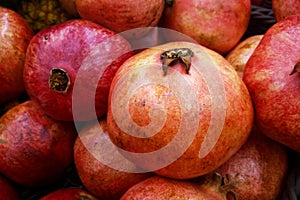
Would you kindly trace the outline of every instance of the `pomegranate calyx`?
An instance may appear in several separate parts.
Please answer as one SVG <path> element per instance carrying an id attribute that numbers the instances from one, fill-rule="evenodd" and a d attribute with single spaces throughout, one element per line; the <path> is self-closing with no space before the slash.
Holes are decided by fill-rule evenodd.
<path id="1" fill-rule="evenodd" d="M 192 50 L 188 48 L 178 48 L 170 50 L 163 52 L 160 56 L 160 57 L 162 61 L 162 68 L 164 73 L 164 77 L 167 73 L 167 70 L 169 66 L 171 66 L 176 63 L 179 62 L 183 63 L 185 65 L 186 73 L 187 74 L 189 74 L 189 72 L 191 65 L 191 58 L 194 54 Z"/>
<path id="2" fill-rule="evenodd" d="M 50 72 L 48 83 L 49 84 L 49 88 L 59 93 L 67 93 L 68 87 L 69 89 L 70 82 L 70 78 L 68 74 L 64 69 L 58 68 L 52 68 Z"/>
<path id="3" fill-rule="evenodd" d="M 229 199 L 238 200 L 238 198 L 236 194 L 232 189 L 234 188 L 235 184 L 235 182 L 232 182 L 231 176 L 228 174 L 226 174 L 224 178 L 220 173 L 214 173 L 214 177 L 213 178 L 215 179 L 215 183 L 218 183 L 219 188 L 218 186 L 220 192 L 224 194 L 226 197 L 227 200 L 229 196 L 230 198 Z"/>
<path id="4" fill-rule="evenodd" d="M 298 62 L 294 65 L 294 67 L 292 71 L 289 75 L 292 75 L 296 73 L 296 72 L 300 72 L 300 61 Z"/>

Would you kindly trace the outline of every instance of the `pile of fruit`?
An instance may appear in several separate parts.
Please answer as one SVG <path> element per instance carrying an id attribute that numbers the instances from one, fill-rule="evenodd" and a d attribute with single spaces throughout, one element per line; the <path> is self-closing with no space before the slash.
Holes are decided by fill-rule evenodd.
<path id="1" fill-rule="evenodd" d="M 300 101 L 300 74 L 300 2 L 296 0 L 230 0 L 226 1 L 208 0 L 126 0 L 122 1 L 110 0 L 14 0 L 16 1 L 0 1 L 0 200 L 105 199 L 152 199 L 247 200 L 300 199 L 300 155 Z M 257 13 L 255 8 L 269 13 L 263 25 L 257 23 Z"/>

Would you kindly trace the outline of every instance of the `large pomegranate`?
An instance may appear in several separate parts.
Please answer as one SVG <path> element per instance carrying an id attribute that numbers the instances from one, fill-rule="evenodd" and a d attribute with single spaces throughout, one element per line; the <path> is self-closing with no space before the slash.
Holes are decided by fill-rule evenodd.
<path id="1" fill-rule="evenodd" d="M 73 108 L 77 108 L 77 113 L 76 120 L 89 120 L 96 117 L 105 115 L 107 108 L 107 102 L 110 84 L 113 77 L 120 64 L 131 55 L 130 52 L 130 47 L 127 41 L 113 32 L 99 25 L 87 20 L 78 19 L 67 21 L 61 24 L 49 27 L 37 33 L 31 41 L 28 47 L 24 69 L 24 80 L 26 90 L 31 99 L 39 103 L 44 111 L 53 118 L 59 120 L 73 120 Z M 95 99 L 95 104 L 96 114 L 86 109 L 84 105 L 89 104 L 85 99 Z M 125 55 L 121 55 L 114 60 L 110 60 L 110 56 L 116 55 L 120 52 L 129 52 Z M 78 86 L 75 95 L 73 92 L 75 78 Z M 74 102 L 74 95 L 78 97 L 78 101 Z M 79 70 L 83 75 L 77 76 Z"/>
<path id="2" fill-rule="evenodd" d="M 75 129 L 73 123 L 63 123 L 54 120 L 45 114 L 37 104 L 30 100 L 13 107 L 0 118 L 0 173 L 4 175 L 15 182 L 25 186 L 36 187 L 47 186 L 52 184 L 63 176 L 73 159 L 73 148 L 75 137 Z"/>
<path id="3" fill-rule="evenodd" d="M 118 200 L 130 187 L 143 180 L 150 177 L 151 173 L 131 173 L 116 169 L 113 168 L 114 163 L 118 164 L 119 161 L 115 155 L 114 149 L 104 146 L 109 143 L 109 137 L 107 133 L 107 129 L 106 120 L 101 119 L 99 123 L 94 123 L 86 126 L 79 132 L 79 136 L 76 141 L 74 147 L 74 159 L 77 171 L 82 182 L 87 189 L 93 194 L 99 198 L 102 199 Z"/>
<path id="4" fill-rule="evenodd" d="M 222 54 L 224 54 L 233 48 L 239 41 L 241 39 L 247 28 L 250 20 L 251 8 L 251 0 L 229 0 L 225 1 L 213 0 L 171 0 L 164 6 L 166 7 L 163 17 L 162 15 L 163 26 L 167 28 L 173 29 L 191 37 L 202 45 L 203 45 Z"/>
<path id="5" fill-rule="evenodd" d="M 255 50 L 249 59 L 245 67 L 243 79 L 252 97 L 256 113 L 256 124 L 262 132 L 269 137 L 299 152 L 300 152 L 300 124 L 298 123 L 300 119 L 300 103 L 298 100 L 300 97 L 300 81 L 299 72 L 300 34 L 300 15 L 293 15 L 278 22 L 270 28 L 268 30 Z"/>
<path id="6" fill-rule="evenodd" d="M 27 23 L 19 14 L 14 11 L 0 6 L 0 58 L 0 83 L 1 87 L 0 94 L 0 104 L 1 104 L 19 96 L 24 93 L 23 72 L 26 50 L 30 40 L 33 36 L 33 31 Z"/>
<path id="7" fill-rule="evenodd" d="M 237 197 L 244 200 L 273 199 L 278 199 L 282 191 L 283 186 L 284 186 L 288 169 L 288 156 L 287 149 L 282 145 L 270 139 L 261 133 L 259 131 L 255 126 L 247 141 L 237 153 L 215 171 L 224 177 L 228 177 L 230 182 L 235 186 L 231 190 L 236 193 Z"/>
<path id="8" fill-rule="evenodd" d="M 120 67 L 113 80 L 109 96 L 109 107 L 107 117 L 108 132 L 113 143 L 120 148 L 123 155 L 143 168 L 165 176 L 181 179 L 196 177 L 214 170 L 232 156 L 245 142 L 250 132 L 253 120 L 253 110 L 250 96 L 246 87 L 234 69 L 221 55 L 198 44 L 187 42 L 172 42 L 163 45 L 154 47 L 143 51 L 130 58 Z"/>
<path id="9" fill-rule="evenodd" d="M 121 1 L 117 0 L 75 0 L 76 5 L 78 13 L 83 19 L 87 19 L 100 24 L 108 28 L 113 31 L 120 32 L 136 28 L 151 27 L 156 26 L 162 14 L 164 7 L 164 0 L 125 0 Z"/>

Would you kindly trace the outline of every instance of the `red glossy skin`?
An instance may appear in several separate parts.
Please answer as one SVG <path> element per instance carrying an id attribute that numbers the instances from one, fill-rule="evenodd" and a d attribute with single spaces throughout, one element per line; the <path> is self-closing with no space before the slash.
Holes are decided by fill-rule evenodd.
<path id="1" fill-rule="evenodd" d="M 247 200 L 268 199 L 278 199 L 281 193 L 288 170 L 288 154 L 284 146 L 272 140 L 265 136 L 256 129 L 253 130 L 244 146 L 224 164 L 215 171 L 219 173 L 224 177 L 229 174 L 232 182 L 235 186 L 232 190 L 236 193 L 239 199 Z"/>
<path id="2" fill-rule="evenodd" d="M 163 26 L 180 32 L 192 38 L 201 44 L 219 53 L 224 54 L 233 48 L 239 41 L 247 29 L 250 18 L 251 8 L 251 4 L 250 0 L 231 0 L 225 1 L 213 0 L 215 1 L 207 0 L 175 0 L 171 8 L 166 7 L 167 10 L 162 20 L 164 24 Z"/>
<path id="3" fill-rule="evenodd" d="M 32 101 L 27 101 L 12 108 L 0 118 L 0 172 L 12 180 L 24 186 L 38 187 L 52 184 L 62 176 L 70 165 L 73 159 L 73 148 L 75 137 L 75 130 L 73 124 L 59 122 L 52 119 L 42 112 L 40 108 Z"/>
<path id="4" fill-rule="evenodd" d="M 76 6 L 80 16 L 84 19 L 90 20 L 100 24 L 112 30 L 117 32 L 121 32 L 132 29 L 136 28 L 151 27 L 156 26 L 162 14 L 164 7 L 164 0 L 146 0 L 140 1 L 132 0 L 128 1 L 110 0 L 76 0 Z"/>
<path id="5" fill-rule="evenodd" d="M 121 198 L 121 200 L 145 200 L 143 199 L 152 200 L 172 200 L 179 199 L 186 200 L 190 199 L 205 200 L 226 200 L 226 197 L 219 191 L 217 187 L 210 187 L 205 185 L 201 185 L 186 181 L 170 179 L 163 177 L 158 176 L 154 176 L 143 181 L 135 185 L 128 190 Z"/>
<path id="6" fill-rule="evenodd" d="M 256 121 L 257 125 L 262 132 L 269 137 L 299 152 L 300 152 L 300 134 L 299 132 L 300 126 L 299 122 L 300 118 L 299 109 L 300 111 L 300 103 L 298 99 L 300 95 L 300 82 L 299 73 L 290 75 L 296 63 L 299 62 L 299 53 L 300 51 L 299 42 L 300 31 L 299 27 L 300 21 L 300 16 L 292 16 L 279 22 L 267 31 L 259 44 L 248 61 L 245 69 L 243 79 L 252 97 L 256 113 Z"/>
<path id="7" fill-rule="evenodd" d="M 109 99 L 109 105 L 107 117 L 108 132 L 113 142 L 119 147 L 129 152 L 144 153 L 159 150 L 172 142 L 174 137 L 179 134 L 180 126 L 184 127 L 185 121 L 187 121 L 188 126 L 184 128 L 183 133 L 192 135 L 190 128 L 195 121 L 195 136 L 185 152 L 170 164 L 154 171 L 156 173 L 168 177 L 180 179 L 193 178 L 207 173 L 215 169 L 232 156 L 244 143 L 250 132 L 253 120 L 253 110 L 250 97 L 245 85 L 230 64 L 219 54 L 206 48 L 205 49 L 206 54 L 202 57 L 201 53 L 203 49 L 196 44 L 185 42 L 174 42 L 148 49 L 128 59 L 121 67 L 115 76 L 112 83 Z M 224 109 L 226 109 L 226 113 L 224 117 L 224 125 L 215 144 L 205 157 L 199 158 L 199 150 L 204 139 L 208 131 L 209 124 L 211 119 L 212 106 L 211 97 L 207 83 L 201 74 L 197 72 L 196 68 L 201 67 L 208 63 L 200 63 L 205 58 L 209 58 L 213 64 L 221 78 L 224 85 Z M 170 79 L 176 75 L 168 74 L 164 77 L 161 68 L 160 54 L 167 50 L 176 48 L 189 48 L 195 53 L 191 60 L 192 65 L 188 75 L 186 73 L 184 68 L 180 63 L 168 68 L 177 72 L 186 82 L 190 83 L 189 88 L 183 88 L 177 77 L 178 91 L 184 90 L 188 93 L 195 94 L 195 101 L 187 98 L 185 94 L 176 95 L 176 90 L 160 84 L 161 79 Z M 126 130 L 119 127 L 119 124 L 127 120 L 126 126 L 131 127 L 137 124 L 141 127 L 153 124 L 153 121 L 163 122 L 159 130 L 155 130 L 156 126 L 148 131 L 149 137 L 143 138 L 131 136 L 139 133 L 136 128 Z M 168 150 L 164 153 L 158 156 L 147 159 L 132 159 L 143 168 L 148 169 L 152 167 L 152 164 L 168 158 L 173 158 L 178 150 Z M 130 78 L 122 87 L 128 89 L 128 94 L 130 94 L 129 102 L 125 96 L 118 96 L 116 103 L 113 98 L 114 92 L 124 78 Z M 145 80 L 152 74 L 156 74 L 157 70 L 161 70 L 161 74 L 157 74 L 152 80 L 151 83 L 140 85 L 130 82 L 135 77 L 141 77 L 141 84 Z M 166 115 L 161 115 L 151 116 L 151 109 L 158 105 L 164 107 Z M 180 149 L 187 140 L 188 135 L 181 139 L 182 143 L 174 145 L 174 148 Z M 184 115 L 182 110 L 186 105 L 190 105 L 189 116 Z M 121 110 L 128 105 L 129 114 Z M 199 103 L 201 110 L 201 114 L 198 113 L 197 103 Z M 184 96 L 185 101 L 179 102 L 180 96 Z M 113 108 L 117 109 L 113 114 Z M 146 65 L 150 67 L 142 68 Z M 187 118 L 193 116 L 191 120 Z"/>
<path id="8" fill-rule="evenodd" d="M 65 189 L 60 189 L 52 192 L 39 199 L 42 200 L 96 200 L 99 199 L 93 196 L 88 192 L 82 189 L 76 188 L 63 188 Z"/>
<path id="9" fill-rule="evenodd" d="M 0 94 L 0 104 L 10 100 L 24 93 L 23 72 L 26 50 L 29 43 L 34 34 L 32 30 L 25 20 L 16 12 L 6 8 L 0 6 L 0 59 L 0 83 L 1 87 Z"/>
<path id="10" fill-rule="evenodd" d="M 291 15 L 300 14 L 300 2 L 297 0 L 272 0 L 272 7 L 274 14 L 275 19 L 278 21 L 279 21 Z"/>
<path id="11" fill-rule="evenodd" d="M 37 33 L 31 41 L 28 48 L 24 70 L 24 79 L 26 91 L 31 98 L 39 103 L 44 111 L 49 115 L 55 119 L 69 121 L 73 120 L 72 103 L 73 88 L 76 75 L 84 60 L 97 45 L 107 42 L 107 47 L 112 54 L 119 51 L 131 52 L 129 45 L 121 36 L 112 43 L 109 40 L 115 33 L 101 26 L 90 21 L 78 19 L 79 20 L 70 20 L 62 24 L 52 26 Z M 86 102 L 85 100 L 92 90 L 88 87 L 97 87 L 95 94 L 95 107 L 97 116 L 103 116 L 107 110 L 107 100 L 111 81 L 116 71 L 122 62 L 130 56 L 130 53 L 126 54 L 115 60 L 110 64 L 102 64 L 106 58 L 106 55 L 103 55 L 99 49 L 97 59 L 91 60 L 91 68 L 81 84 L 82 89 L 78 95 L 81 99 L 79 103 L 79 107 L 84 113 Z M 66 93 L 59 93 L 49 88 L 48 81 L 50 72 L 52 68 L 59 68 L 63 69 L 68 73 L 71 80 L 70 85 Z M 89 120 L 94 117 L 89 113 L 78 116 L 77 120 Z M 97 74 L 99 77 L 102 73 L 102 75 L 97 83 Z"/>
<path id="12" fill-rule="evenodd" d="M 152 176 L 152 174 L 148 173 L 130 173 L 114 169 L 106 165 L 99 160 L 94 156 L 103 153 L 98 146 L 103 143 L 107 143 L 109 139 L 107 132 L 106 120 L 101 120 L 99 123 L 90 125 L 86 127 L 79 133 L 80 137 L 78 137 L 75 143 L 74 150 L 74 159 L 77 171 L 84 186 L 93 194 L 99 198 L 102 199 L 119 200 L 122 195 L 132 186 L 143 180 Z M 99 132 L 95 127 L 100 125 L 103 131 L 104 132 Z"/>
<path id="13" fill-rule="evenodd" d="M 2 176 L 0 176 L 0 200 L 19 200 L 21 199 L 20 196 L 17 191 L 13 186 L 7 179 Z"/>

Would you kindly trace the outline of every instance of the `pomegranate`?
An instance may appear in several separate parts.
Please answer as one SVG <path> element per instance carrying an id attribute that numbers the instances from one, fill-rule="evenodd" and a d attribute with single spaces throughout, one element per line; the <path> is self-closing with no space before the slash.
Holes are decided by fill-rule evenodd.
<path id="1" fill-rule="evenodd" d="M 278 22 L 267 31 L 259 44 L 249 59 L 245 67 L 243 79 L 252 97 L 256 113 L 256 123 L 261 132 L 276 141 L 283 144 L 296 151 L 300 152 L 300 132 L 299 134 L 300 125 L 298 122 L 300 119 L 299 108 L 300 110 L 300 102 L 297 100 L 300 95 L 299 89 L 300 85 L 299 73 L 296 73 L 299 62 L 299 54 L 300 50 L 299 46 L 300 26 L 300 16 L 295 15 L 286 18 Z"/>
<path id="2" fill-rule="evenodd" d="M 286 148 L 282 145 L 268 138 L 261 133 L 260 133 L 258 129 L 254 127 L 247 142 L 243 145 L 241 149 L 224 164 L 215 171 L 224 177 L 228 176 L 235 185 L 235 187 L 231 190 L 234 191 L 239 199 L 247 200 L 268 199 L 278 199 L 281 193 L 282 189 L 288 170 L 288 154 Z"/>
<path id="3" fill-rule="evenodd" d="M 45 29 L 36 34 L 31 41 L 28 47 L 24 69 L 24 80 L 26 90 L 31 99 L 39 103 L 44 111 L 53 118 L 59 120 L 69 121 L 73 120 L 73 109 L 75 106 L 79 114 L 75 120 L 88 120 L 105 115 L 107 110 L 107 102 L 110 84 L 113 77 L 116 71 L 122 62 L 130 56 L 130 46 L 127 41 L 113 32 L 101 26 L 90 21 L 79 19 L 67 21 L 61 24 L 52 26 Z M 95 100 L 96 116 L 82 105 L 88 104 L 83 97 L 88 97 L 92 95 Z M 112 62 L 110 56 L 117 54 L 121 51 L 129 52 L 125 55 L 122 55 Z M 76 79 L 78 87 L 75 95 L 73 92 L 73 87 Z M 80 96 L 80 101 L 73 102 L 73 95 Z M 81 71 L 81 77 L 77 77 L 77 71 Z"/>
<path id="4" fill-rule="evenodd" d="M 12 10 L 0 6 L 0 42 L 0 59 L 1 57 L 0 66 L 0 83 L 1 87 L 0 94 L 0 104 L 1 104 L 19 96 L 24 93 L 23 72 L 26 50 L 29 43 L 34 34 L 32 30 L 25 20 L 16 12 Z"/>
<path id="5" fill-rule="evenodd" d="M 180 199 L 186 199 L 209 200 L 226 200 L 230 198 L 236 199 L 235 195 L 227 188 L 231 188 L 227 184 L 225 188 L 221 178 L 217 176 L 212 179 L 207 181 L 203 181 L 199 184 L 191 181 L 178 180 L 170 179 L 164 177 L 158 176 L 153 176 L 131 187 L 121 198 L 121 200 L 133 199 L 137 200 L 141 200 L 145 199 L 152 200 L 161 199 L 159 200 Z"/>
<path id="6" fill-rule="evenodd" d="M 242 79 L 243 75 L 244 69 L 247 62 L 250 57 L 260 41 L 262 39 L 263 35 L 254 35 L 252 36 L 251 36 L 238 43 L 239 44 L 233 48 L 226 56 L 226 61 L 227 59 L 232 66 L 233 66 L 240 76 Z"/>
<path id="7" fill-rule="evenodd" d="M 64 189 L 59 189 L 52 192 L 39 199 L 42 200 L 97 200 L 97 198 L 93 196 L 88 192 L 82 189 L 78 188 L 62 188 Z"/>
<path id="8" fill-rule="evenodd" d="M 272 0 L 272 9 L 274 13 L 274 16 L 277 21 L 279 21 L 289 16 L 297 14 L 300 14 L 300 1 L 298 0 Z"/>
<path id="9" fill-rule="evenodd" d="M 3 115 L 0 119 L 0 172 L 13 181 L 22 185 L 33 187 L 48 186 L 61 178 L 71 163 L 73 158 L 73 148 L 75 137 L 75 131 L 73 123 L 64 123 L 53 120 L 41 111 L 40 107 L 32 101 L 28 100 L 12 108 Z"/>
<path id="10" fill-rule="evenodd" d="M 250 0 L 230 0 L 226 1 L 210 0 L 196 0 L 192 1 L 188 0 L 170 0 L 168 4 L 166 4 L 166 10 L 164 15 L 162 16 L 163 26 L 167 28 L 173 29 L 189 36 L 201 44 L 221 54 L 224 54 L 231 50 L 240 40 L 247 29 L 250 20 L 251 8 L 251 4 Z"/>
<path id="11" fill-rule="evenodd" d="M 218 53 L 195 43 L 185 42 L 172 42 L 144 50 L 125 61 L 116 74 L 111 85 L 107 118 L 108 133 L 112 141 L 124 156 L 142 168 L 170 178 L 184 179 L 196 177 L 211 172 L 231 157 L 245 142 L 251 130 L 253 119 L 253 109 L 250 96 L 245 85 L 231 65 Z"/>
<path id="12" fill-rule="evenodd" d="M 156 26 L 162 14 L 164 7 L 164 0 L 126 0 L 122 1 L 114 0 L 75 0 L 78 13 L 83 19 L 87 19 L 93 21 L 102 25 L 107 28 L 116 32 L 121 32 L 132 29 L 137 28 L 148 27 L 152 27 Z"/>
<path id="13" fill-rule="evenodd" d="M 19 194 L 16 189 L 9 180 L 8 180 L 1 175 L 0 176 L 0 200 L 19 200 L 21 199 Z"/>
<path id="14" fill-rule="evenodd" d="M 75 142 L 74 151 L 74 158 L 77 171 L 82 182 L 87 189 L 93 194 L 101 199 L 106 199 L 117 200 L 133 185 L 151 176 L 151 174 L 147 173 L 130 173 L 115 169 L 111 167 L 113 161 L 114 162 L 115 154 L 111 148 L 106 148 L 105 145 L 109 142 L 109 138 L 107 133 L 107 129 L 106 120 L 102 119 L 99 123 L 89 125 L 85 127 L 80 131 L 79 136 Z M 109 161 L 105 162 L 100 157 L 104 155 L 107 156 Z"/>

